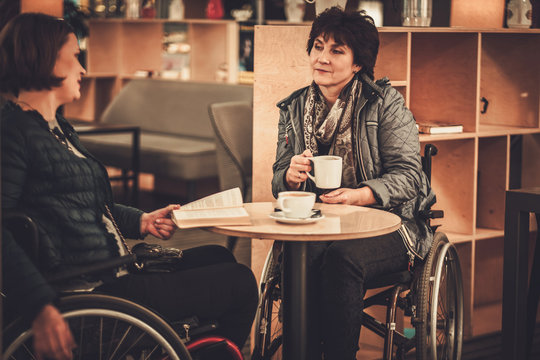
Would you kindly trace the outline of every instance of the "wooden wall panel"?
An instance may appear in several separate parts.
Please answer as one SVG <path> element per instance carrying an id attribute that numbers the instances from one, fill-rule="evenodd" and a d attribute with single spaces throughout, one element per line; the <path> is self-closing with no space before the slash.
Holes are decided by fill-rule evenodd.
<path id="1" fill-rule="evenodd" d="M 502 28 L 503 24 L 505 5 L 505 1 L 481 0 L 451 0 L 450 21 L 450 26 L 477 28 Z"/>
<path id="2" fill-rule="evenodd" d="M 63 17 L 63 0 L 21 0 L 21 13 L 28 12 L 39 12 L 58 17 Z M 15 1 L 13 0 L 5 0 L 8 1 Z"/>
<path id="3" fill-rule="evenodd" d="M 276 105 L 278 101 L 284 98 L 297 89 L 310 84 L 312 78 L 306 48 L 309 26 L 256 26 L 255 33 L 255 50 L 254 64 L 255 68 L 254 89 L 253 160 L 253 201 L 270 201 L 274 199 L 271 193 L 272 165 L 275 159 L 275 152 L 277 140 L 279 113 Z"/>

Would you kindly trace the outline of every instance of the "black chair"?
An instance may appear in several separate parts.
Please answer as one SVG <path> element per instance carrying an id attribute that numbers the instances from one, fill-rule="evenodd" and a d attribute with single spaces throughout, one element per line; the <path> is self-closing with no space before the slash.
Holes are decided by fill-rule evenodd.
<path id="1" fill-rule="evenodd" d="M 379 321 L 364 311 L 362 325 L 384 339 L 383 359 L 404 359 L 406 353 L 416 347 L 416 358 L 421 360 L 444 359 L 461 359 L 463 319 L 463 295 L 461 269 L 456 249 L 442 232 L 435 232 L 434 239 L 429 254 L 423 262 L 417 261 L 412 269 L 400 272 L 388 274 L 366 284 L 367 289 L 386 288 L 374 295 L 364 299 L 364 309 L 377 305 L 386 306 L 386 318 L 384 322 Z M 255 342 L 252 360 L 266 360 L 273 359 L 279 354 L 282 341 L 281 334 L 281 274 L 280 270 L 281 247 L 279 242 L 275 242 L 267 257 L 261 277 L 261 291 L 260 301 L 255 320 Z M 407 336 L 396 329 L 396 316 L 398 307 L 410 318 L 415 331 L 414 336 Z M 422 160 L 423 169 L 431 182 L 431 157 L 437 154 L 437 147 L 427 143 Z M 443 211 L 430 209 L 421 214 L 429 223 L 431 219 L 443 217 Z M 431 226 L 434 231 L 438 226 Z"/>
<path id="2" fill-rule="evenodd" d="M 251 202 L 252 172 L 252 138 L 253 116 L 252 104 L 248 102 L 236 101 L 230 102 L 214 103 L 210 105 L 208 110 L 210 119 L 214 132 L 216 144 L 216 151 L 220 189 L 223 190 L 239 187 L 243 196 L 244 202 Z M 229 250 L 233 251 L 237 242 L 237 237 L 229 237 L 227 241 L 227 246 Z"/>

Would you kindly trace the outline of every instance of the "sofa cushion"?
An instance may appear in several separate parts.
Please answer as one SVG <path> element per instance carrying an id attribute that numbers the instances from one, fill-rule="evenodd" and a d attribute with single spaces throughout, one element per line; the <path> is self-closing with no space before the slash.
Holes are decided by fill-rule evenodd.
<path id="1" fill-rule="evenodd" d="M 125 85 L 102 115 L 101 124 L 125 124 L 139 126 L 143 131 L 147 131 L 186 136 L 206 137 L 213 138 L 213 131 L 208 116 L 208 107 L 211 103 L 229 101 L 252 101 L 252 86 L 221 83 L 205 83 L 174 81 L 157 79 L 134 79 Z"/>
<path id="2" fill-rule="evenodd" d="M 142 131 L 140 138 L 140 171 L 160 175 L 187 180 L 194 180 L 202 178 L 217 176 L 217 169 L 215 153 L 215 143 L 212 139 L 160 134 Z M 103 134 L 98 137 L 94 135 L 80 135 L 81 142 L 96 158 L 108 165 L 120 168 L 131 168 L 131 134 Z"/>

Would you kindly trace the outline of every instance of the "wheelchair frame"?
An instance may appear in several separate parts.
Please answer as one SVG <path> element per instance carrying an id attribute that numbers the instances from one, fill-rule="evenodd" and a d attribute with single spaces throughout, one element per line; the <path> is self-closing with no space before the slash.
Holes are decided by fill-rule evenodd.
<path id="1" fill-rule="evenodd" d="M 413 271 L 404 271 L 386 275 L 366 285 L 366 289 L 387 288 L 365 299 L 362 326 L 368 329 L 384 339 L 383 358 L 389 360 L 393 358 L 404 359 L 406 353 L 415 347 L 417 360 L 438 359 L 441 351 L 446 359 L 461 359 L 463 328 L 463 293 L 461 269 L 457 251 L 444 234 L 436 231 L 437 226 L 431 226 L 435 233 L 431 249 L 425 260 L 414 267 Z M 279 326 L 281 301 L 280 286 L 281 279 L 280 266 L 280 244 L 275 242 L 267 257 L 261 277 L 260 300 L 255 320 L 255 341 L 252 360 L 271 360 L 278 351 L 282 342 Z M 406 316 L 411 316 L 411 322 L 415 329 L 415 336 L 408 337 L 396 330 L 397 308 L 403 309 Z M 422 161 L 422 167 L 431 183 L 431 160 L 437 153 L 437 148 L 431 144 L 426 144 Z M 386 306 L 386 321 L 382 323 L 364 311 L 374 305 Z M 422 214 L 429 225 L 430 219 L 443 217 L 443 211 L 429 210 Z M 446 342 L 440 344 L 441 332 Z M 449 310 L 443 309 L 443 301 Z"/>
<path id="2" fill-rule="evenodd" d="M 244 360 L 241 351 L 231 340 L 220 336 L 204 335 L 207 331 L 216 329 L 216 324 L 211 324 L 197 329 L 190 334 L 201 335 L 192 341 L 188 335 L 189 328 L 183 327 L 186 336 L 182 338 L 169 322 L 153 311 L 134 302 L 122 298 L 92 292 L 93 289 L 84 283 L 78 283 L 76 288 L 70 287 L 60 290 L 64 295 L 59 298 L 58 309 L 70 326 L 78 345 L 75 351 L 80 351 L 78 358 L 86 358 L 82 352 L 93 351 L 92 346 L 83 345 L 82 341 L 88 337 L 98 338 L 99 358 L 104 350 L 102 345 L 106 342 L 108 346 L 108 359 L 134 359 L 128 356 L 134 348 L 144 352 L 139 354 L 143 359 L 192 360 L 191 354 L 204 352 L 218 346 L 229 354 L 231 360 Z M 4 340 L 3 359 L 22 359 L 35 358 L 32 349 L 32 339 L 33 335 L 30 323 L 22 318 L 13 320 L 3 331 Z M 37 227 L 31 218 L 21 212 L 10 212 L 3 215 L 3 220 L 10 222 L 10 229 L 17 227 L 24 235 L 24 242 L 20 244 L 32 260 L 37 258 L 39 243 Z M 75 271 L 48 276 L 47 281 L 57 284 L 76 278 L 81 275 L 103 271 L 132 263 L 137 259 L 131 254 L 80 268 Z M 104 341 L 102 334 L 108 332 L 107 324 L 113 325 L 113 329 L 108 341 Z M 134 332 L 138 334 L 135 338 L 133 344 L 125 348 L 127 340 L 131 340 Z M 136 345 L 141 342 L 145 343 L 144 349 Z M 113 341 L 117 341 L 111 354 L 111 346 Z M 117 339 L 117 330 L 123 334 Z M 120 357 L 114 356 L 122 349 Z M 149 341 L 153 341 L 154 345 L 148 345 Z M 162 349 L 156 353 L 157 348 Z M 96 358 L 95 354 L 90 358 Z M 74 322 L 77 326 L 73 327 Z"/>

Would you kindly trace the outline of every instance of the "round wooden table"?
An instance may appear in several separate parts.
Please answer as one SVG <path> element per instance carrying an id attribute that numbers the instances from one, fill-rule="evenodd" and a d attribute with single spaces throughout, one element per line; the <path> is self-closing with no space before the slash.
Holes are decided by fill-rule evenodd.
<path id="1" fill-rule="evenodd" d="M 210 231 L 231 236 L 246 237 L 261 239 L 283 240 L 283 281 L 282 296 L 283 318 L 283 359 L 290 360 L 312 360 L 317 358 L 315 351 L 319 348 L 315 345 L 318 340 L 314 333 L 315 325 L 310 324 L 314 317 L 307 316 L 313 311 L 317 311 L 308 300 L 307 249 L 306 241 L 331 241 L 367 238 L 387 234 L 397 230 L 401 224 L 401 220 L 397 215 L 384 211 L 371 208 L 336 204 L 326 204 L 316 203 L 315 208 L 320 209 L 324 218 L 310 224 L 282 224 L 268 216 L 274 211 L 275 203 L 270 202 L 248 203 L 243 205 L 250 215 L 252 224 L 239 226 L 219 226 L 208 228 Z"/>

